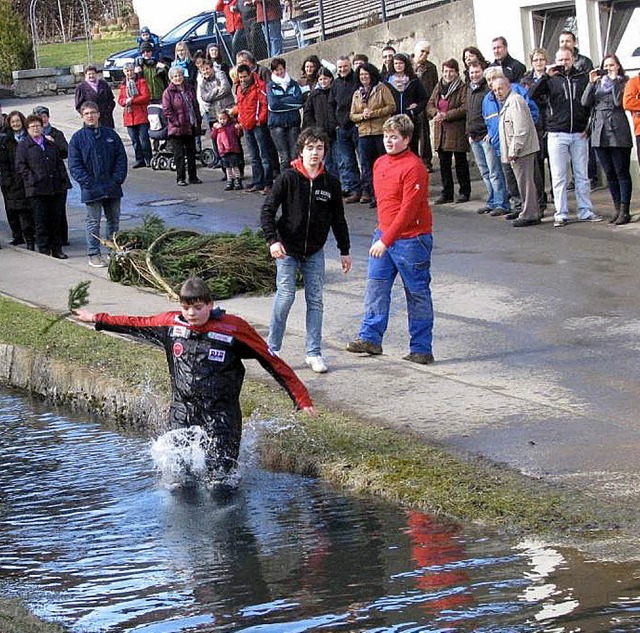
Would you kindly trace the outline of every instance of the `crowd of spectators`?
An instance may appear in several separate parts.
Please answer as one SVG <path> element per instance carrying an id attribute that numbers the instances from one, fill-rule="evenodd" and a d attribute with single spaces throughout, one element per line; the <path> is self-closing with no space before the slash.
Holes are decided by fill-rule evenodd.
<path id="1" fill-rule="evenodd" d="M 233 45 L 233 66 L 225 62 L 223 52 L 215 43 L 192 55 L 186 42 L 177 43 L 173 60 L 157 58 L 157 39 L 146 27 L 140 30 L 138 59 L 124 68 L 125 77 L 116 95 L 94 66 L 88 66 L 75 94 L 75 104 L 97 152 L 105 139 L 116 142 L 114 111 L 117 102 L 134 150 L 133 169 L 149 167 L 156 149 L 149 138 L 148 106 L 160 105 L 179 186 L 200 184 L 195 162 L 207 135 L 211 137 L 212 167 L 222 167 L 227 189 L 269 194 L 275 178 L 295 160 L 298 135 L 307 128 L 320 128 L 331 140 L 323 158 L 326 171 L 339 179 L 345 204 L 377 205 L 371 179 L 376 160 L 384 154 L 382 131 L 385 120 L 395 114 L 407 114 L 414 125 L 410 148 L 432 172 L 436 154 L 443 188 L 434 204 L 463 203 L 471 198 L 470 151 L 486 189 L 486 199 L 477 212 L 506 217 L 516 228 L 539 224 L 551 200 L 555 208 L 553 226 L 564 227 L 569 221 L 568 192 L 575 191 L 578 221 L 598 222 L 604 218 L 593 209 L 590 193 L 595 184 L 594 156 L 605 174 L 612 201 L 609 220 L 618 225 L 629 223 L 631 197 L 630 154 L 640 127 L 640 79 L 628 79 L 617 56 L 607 53 L 598 68 L 578 50 L 575 34 L 564 31 L 554 52 L 535 47 L 530 56 L 530 69 L 511 55 L 505 37 L 492 40 L 493 61 L 487 61 L 476 46 L 465 47 L 459 60 L 448 57 L 438 68 L 428 59 L 432 48 L 427 40 L 417 41 L 412 51 L 403 52 L 386 45 L 376 61 L 363 54 L 339 56 L 334 63 L 309 54 L 295 73 L 278 53 L 272 56 L 267 67 L 258 64 L 250 45 L 257 37 L 265 38 L 276 52 L 281 50 L 281 15 L 279 2 L 219 0 L 217 9 L 224 11 Z M 67 236 L 64 204 L 68 179 L 63 161 L 67 155 L 66 139 L 50 124 L 47 107 L 40 107 L 27 119 L 17 110 L 4 117 L 0 145 L 0 173 L 6 213 L 12 233 L 11 242 L 60 258 Z M 53 192 L 41 187 L 33 172 L 44 167 L 35 165 L 34 146 L 42 149 L 56 184 Z M 104 266 L 88 233 L 95 228 L 97 210 L 92 209 L 86 241 L 91 263 Z M 285 2 L 285 16 L 292 23 L 303 18 L 297 0 Z M 109 231 L 117 224 L 114 204 L 109 209 Z M 636 127 L 633 133 L 624 110 L 631 112 Z M 55 228 L 43 210 L 49 202 Z M 127 171 L 114 183 L 119 189 Z M 300 29 L 298 44 L 303 47 L 304 37 Z M 29 151 L 18 151 L 22 143 Z"/>

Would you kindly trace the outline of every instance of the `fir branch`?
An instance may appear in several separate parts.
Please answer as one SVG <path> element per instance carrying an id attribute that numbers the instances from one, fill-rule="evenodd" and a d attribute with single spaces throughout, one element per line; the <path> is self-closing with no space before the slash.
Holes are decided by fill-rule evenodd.
<path id="1" fill-rule="evenodd" d="M 82 281 L 73 287 L 69 288 L 68 297 L 67 311 L 63 313 L 54 319 L 50 320 L 49 324 L 42 330 L 41 335 L 47 334 L 56 324 L 70 316 L 77 310 L 85 306 L 89 303 L 89 287 L 92 281 Z"/>

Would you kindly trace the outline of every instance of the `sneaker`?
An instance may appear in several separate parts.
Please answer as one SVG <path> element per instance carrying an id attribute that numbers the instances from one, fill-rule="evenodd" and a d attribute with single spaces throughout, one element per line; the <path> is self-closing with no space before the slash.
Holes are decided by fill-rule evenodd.
<path id="1" fill-rule="evenodd" d="M 184 180 L 177 180 L 177 185 L 180 186 L 187 186 L 187 182 Z"/>
<path id="2" fill-rule="evenodd" d="M 558 228 L 566 226 L 569 222 L 567 218 L 561 218 L 559 219 L 554 220 L 554 227 Z"/>
<path id="3" fill-rule="evenodd" d="M 541 219 L 537 218 L 533 219 L 519 218 L 512 222 L 512 226 L 517 228 L 520 227 L 525 227 L 537 225 L 541 224 Z"/>
<path id="4" fill-rule="evenodd" d="M 103 259 L 101 255 L 93 255 L 89 256 L 89 260 L 88 262 L 89 266 L 96 268 L 103 268 L 108 266 L 108 263 Z"/>
<path id="5" fill-rule="evenodd" d="M 416 353 L 412 352 L 407 355 L 403 357 L 403 359 L 412 362 L 425 365 L 434 363 L 434 358 L 432 354 L 426 353 Z"/>
<path id="6" fill-rule="evenodd" d="M 367 194 L 362 194 L 359 201 L 362 204 L 369 204 L 371 201 L 371 196 L 370 196 Z"/>
<path id="7" fill-rule="evenodd" d="M 366 353 L 372 355 L 379 355 L 383 353 L 382 346 L 373 343 L 362 339 L 356 339 L 350 342 L 346 347 L 346 351 L 354 353 Z"/>
<path id="8" fill-rule="evenodd" d="M 594 223 L 601 222 L 605 219 L 603 217 L 595 214 L 593 214 L 585 218 L 580 218 L 579 221 L 584 222 L 590 222 Z"/>
<path id="9" fill-rule="evenodd" d="M 491 212 L 493 209 L 493 207 L 490 207 L 486 205 L 479 208 L 478 208 L 476 212 L 479 214 L 483 214 Z"/>
<path id="10" fill-rule="evenodd" d="M 325 373 L 329 370 L 322 356 L 305 356 L 305 364 L 311 368 L 315 373 Z"/>

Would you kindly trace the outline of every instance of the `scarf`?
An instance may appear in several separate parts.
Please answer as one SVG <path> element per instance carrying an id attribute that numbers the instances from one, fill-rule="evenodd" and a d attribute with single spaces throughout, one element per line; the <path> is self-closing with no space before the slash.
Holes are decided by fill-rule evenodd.
<path id="1" fill-rule="evenodd" d="M 136 79 L 126 79 L 126 94 L 128 98 L 132 98 L 137 97 L 139 93 L 137 88 Z"/>
<path id="2" fill-rule="evenodd" d="M 367 104 L 374 86 L 373 85 L 369 85 L 369 87 L 366 87 L 362 86 L 359 88 L 359 92 L 361 99 L 362 104 Z"/>
<path id="3" fill-rule="evenodd" d="M 32 137 L 32 139 L 36 144 L 40 146 L 40 147 L 44 152 L 45 146 L 45 139 L 42 135 L 38 137 Z"/>
<path id="4" fill-rule="evenodd" d="M 614 81 L 607 75 L 602 77 L 598 91 L 602 93 L 610 93 L 613 91 Z"/>
<path id="5" fill-rule="evenodd" d="M 285 73 L 284 77 L 280 77 L 272 73 L 271 75 L 271 79 L 273 83 L 282 88 L 283 91 L 286 91 L 288 87 L 291 82 L 291 78 L 288 73 Z"/>
<path id="6" fill-rule="evenodd" d="M 14 137 L 17 143 L 21 142 L 25 137 L 26 139 L 27 134 L 25 129 L 21 129 L 20 131 L 16 132 L 14 132 Z"/>
<path id="7" fill-rule="evenodd" d="M 188 113 L 190 126 L 195 127 L 197 124 L 197 119 L 194 107 L 190 93 L 185 89 L 177 91 L 186 107 Z"/>
<path id="8" fill-rule="evenodd" d="M 99 80 L 97 79 L 94 81 L 85 80 L 88 85 L 97 93 L 98 91 L 99 84 Z"/>
<path id="9" fill-rule="evenodd" d="M 401 75 L 395 74 L 391 74 L 388 79 L 389 83 L 399 92 L 404 92 L 409 83 L 410 79 L 408 75 L 405 74 Z"/>
<path id="10" fill-rule="evenodd" d="M 451 96 L 462 84 L 462 80 L 458 77 L 448 84 L 441 80 L 439 89 L 439 93 L 444 100 L 448 100 Z"/>
<path id="11" fill-rule="evenodd" d="M 174 67 L 182 68 L 185 79 L 189 78 L 189 59 L 176 59 L 173 64 Z"/>

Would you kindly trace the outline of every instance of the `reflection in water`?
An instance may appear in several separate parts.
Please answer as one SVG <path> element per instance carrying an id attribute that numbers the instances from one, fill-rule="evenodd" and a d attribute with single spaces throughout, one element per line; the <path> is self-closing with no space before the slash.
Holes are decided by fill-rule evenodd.
<path id="1" fill-rule="evenodd" d="M 21 596 L 39 615 L 62 622 L 73 632 L 130 631 L 149 633 L 253 631 L 280 633 L 311 631 L 573 632 L 636 631 L 640 628 L 638 566 L 587 564 L 574 551 L 561 551 L 530 540 L 515 544 L 504 538 L 469 533 L 425 514 L 335 494 L 316 481 L 288 475 L 264 472 L 253 465 L 255 428 L 246 429 L 241 459 L 243 474 L 237 494 L 221 499 L 199 487 L 165 487 L 154 469 L 148 440 L 122 436 L 94 423 L 75 421 L 11 394 L 0 392 L 0 590 L 4 596 Z"/>

